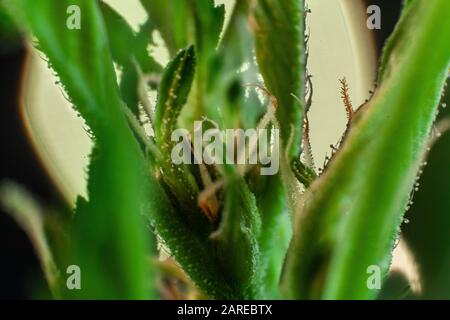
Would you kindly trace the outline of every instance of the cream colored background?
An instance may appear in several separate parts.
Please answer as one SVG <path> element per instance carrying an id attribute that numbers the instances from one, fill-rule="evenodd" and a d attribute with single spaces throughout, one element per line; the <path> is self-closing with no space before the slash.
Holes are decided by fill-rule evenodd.
<path id="1" fill-rule="evenodd" d="M 321 165 L 326 153 L 331 151 L 329 145 L 337 142 L 345 126 L 345 111 L 340 99 L 338 79 L 345 76 L 348 80 L 354 105 L 357 106 L 365 100 L 372 85 L 375 75 L 376 57 L 371 33 L 365 26 L 365 10 L 360 0 L 308 0 L 308 5 L 312 11 L 308 23 L 311 33 L 309 70 L 313 74 L 314 100 L 310 115 L 313 152 L 317 163 Z M 24 85 L 23 112 L 26 125 L 37 151 L 51 176 L 68 201 L 73 202 L 78 194 L 85 194 L 85 169 L 87 165 L 91 144 L 85 132 L 82 121 L 63 97 L 60 89 L 55 84 L 55 78 L 37 52 L 33 51 L 29 59 Z M 137 0 L 107 0 L 111 5 L 125 16 L 135 30 L 148 17 Z M 165 62 L 167 58 L 164 49 L 155 50 L 158 61 Z M 225 3 L 229 13 L 234 0 L 220 0 L 216 3 Z"/>

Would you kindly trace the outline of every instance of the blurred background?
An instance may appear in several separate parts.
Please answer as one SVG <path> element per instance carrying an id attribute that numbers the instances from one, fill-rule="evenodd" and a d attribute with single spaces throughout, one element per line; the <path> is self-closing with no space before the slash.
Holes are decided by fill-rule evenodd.
<path id="1" fill-rule="evenodd" d="M 90 143 L 83 129 L 83 125 L 72 111 L 55 82 L 53 75 L 39 55 L 29 44 L 22 41 L 0 9 L 0 90 L 2 101 L 0 110 L 2 155 L 0 181 L 10 180 L 21 184 L 42 203 L 56 210 L 69 210 L 75 195 L 84 191 L 84 168 L 90 148 Z M 383 43 L 392 31 L 399 15 L 402 0 L 309 0 L 311 12 L 308 23 L 311 34 L 310 47 L 310 71 L 314 77 L 315 96 L 310 116 L 313 151 L 317 162 L 321 164 L 327 152 L 331 152 L 330 145 L 336 143 L 345 126 L 345 112 L 339 98 L 338 78 L 347 77 L 355 106 L 364 102 L 372 88 L 376 73 L 376 65 Z M 33 298 L 36 288 L 45 288 L 38 262 L 26 235 L 2 208 L 0 219 L 0 299 L 24 299 Z M 110 4 L 125 16 L 132 25 L 137 26 L 147 18 L 135 0 L 108 0 Z M 382 30 L 369 31 L 365 26 L 366 14 L 363 10 L 372 3 L 381 7 Z M 164 49 L 154 51 L 160 61 L 164 63 Z M 232 0 L 223 0 L 215 2 L 232 6 Z"/>

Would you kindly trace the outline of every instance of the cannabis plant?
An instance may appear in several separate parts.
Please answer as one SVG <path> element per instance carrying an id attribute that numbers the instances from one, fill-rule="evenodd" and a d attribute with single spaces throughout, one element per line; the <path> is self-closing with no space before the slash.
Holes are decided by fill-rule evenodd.
<path id="1" fill-rule="evenodd" d="M 420 258 L 429 262 L 422 270 L 425 296 L 439 296 L 436 281 L 448 281 L 448 271 L 435 271 L 449 263 L 449 136 L 437 143 L 418 202 L 412 205 L 411 200 L 426 157 L 450 65 L 450 2 L 446 0 L 406 0 L 398 25 L 384 47 L 374 93 L 365 104 L 356 108 L 351 104 L 348 83 L 341 78 L 343 103 L 348 115 L 347 129 L 329 161 L 321 169 L 315 168 L 311 154 L 307 116 L 313 97 L 312 76 L 308 71 L 308 33 L 304 25 L 309 13 L 302 0 L 238 0 L 226 25 L 225 9 L 210 0 L 140 0 L 149 18 L 136 32 L 120 14 L 101 1 L 85 0 L 2 0 L 1 4 L 23 30 L 28 32 L 59 79 L 67 97 L 84 120 L 94 144 L 88 169 L 88 197 L 79 197 L 72 215 L 58 218 L 63 232 L 56 233 L 45 226 L 36 210 L 18 216 L 37 244 L 45 274 L 55 298 L 108 298 L 143 299 L 173 296 L 221 299 L 371 299 L 379 297 L 379 290 L 370 285 L 371 270 L 378 270 L 387 285 L 392 255 L 406 211 L 420 211 L 429 206 L 428 216 L 419 215 L 424 222 L 435 214 L 438 231 L 434 237 L 431 225 L 412 223 L 406 234 L 406 239 L 422 239 L 418 246 L 428 241 L 442 247 L 440 262 L 422 250 Z M 199 130 L 215 132 L 228 129 L 256 129 L 257 139 L 243 139 L 247 144 L 242 153 L 234 144 L 236 137 L 222 142 L 244 162 L 223 161 L 224 154 L 211 154 L 212 161 L 201 161 L 195 137 Z M 147 50 L 155 44 L 155 32 L 161 36 L 171 59 L 167 66 L 161 66 Z M 279 170 L 273 174 L 262 174 L 267 164 L 248 161 L 265 146 L 267 155 L 279 162 Z M 71 290 L 69 280 L 70 266 L 81 270 L 81 289 Z M 9 186 L 9 205 L 14 209 L 14 197 L 21 192 Z M 191 161 L 173 161 L 179 150 Z M 68 13 L 78 13 L 81 21 L 68 21 Z M 149 98 L 149 91 L 157 91 L 156 103 Z M 180 132 L 181 146 L 174 137 L 174 132 Z M 433 174 L 441 182 L 433 186 Z M 440 174 L 447 164 L 445 179 Z M 258 133 L 263 129 L 269 133 L 264 136 Z"/>

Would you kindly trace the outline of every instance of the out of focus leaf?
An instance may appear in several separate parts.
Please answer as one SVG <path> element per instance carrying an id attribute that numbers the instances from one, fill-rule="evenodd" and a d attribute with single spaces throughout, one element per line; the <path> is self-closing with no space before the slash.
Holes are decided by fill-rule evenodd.
<path id="1" fill-rule="evenodd" d="M 40 204 L 23 188 L 11 182 L 5 182 L 0 185 L 0 204 L 17 222 L 26 233 L 32 244 L 39 261 L 50 290 L 55 299 L 60 298 L 61 285 L 60 273 L 55 262 L 52 251 L 45 232 L 45 219 L 43 210 Z"/>
<path id="2" fill-rule="evenodd" d="M 113 60 L 121 66 L 122 70 L 122 77 L 120 85 L 122 98 L 129 108 L 136 114 L 138 109 L 139 97 L 138 92 L 140 77 L 138 73 L 138 69 L 143 73 L 148 74 L 162 72 L 161 67 L 148 53 L 147 48 L 151 40 L 152 30 L 151 24 L 148 22 L 142 26 L 138 34 L 136 34 L 121 15 L 104 2 L 100 4 L 105 22 L 112 54 Z"/>
<path id="3" fill-rule="evenodd" d="M 188 40 L 190 38 L 189 33 L 193 32 L 190 14 L 189 1 L 185 0 L 173 0 L 169 1 L 165 0 L 141 0 L 142 4 L 149 16 L 149 20 L 153 27 L 161 33 L 171 57 L 175 57 L 178 51 L 179 50 L 186 47 L 190 44 Z"/>
<path id="4" fill-rule="evenodd" d="M 3 53 L 15 50 L 21 45 L 22 37 L 18 29 L 13 20 L 6 11 L 5 11 L 0 2 L 0 44 L 1 42 L 0 48 L 0 52 Z"/>
<path id="5" fill-rule="evenodd" d="M 214 65 L 216 54 L 216 48 L 217 48 L 225 17 L 225 9 L 224 4 L 215 8 L 214 0 L 190 0 L 189 3 L 192 16 L 195 35 L 193 40 L 196 46 L 196 50 L 199 58 L 197 72 L 195 82 L 195 95 L 192 100 L 193 102 L 191 119 L 196 120 L 205 115 L 209 116 L 216 121 L 220 121 L 217 115 L 218 110 L 221 106 L 219 104 L 221 100 L 208 100 L 208 91 L 214 78 L 220 76 L 216 66 Z"/>
<path id="6" fill-rule="evenodd" d="M 254 85 L 258 83 L 258 77 L 259 73 L 254 58 L 254 40 L 248 22 L 249 9 L 246 1 L 238 1 L 234 7 L 230 20 L 219 45 L 218 49 L 213 51 L 214 55 L 203 67 L 215 71 L 209 73 L 203 80 L 205 112 L 207 116 L 222 124 L 225 128 L 250 127 L 255 128 L 264 110 L 254 91 Z M 249 97 L 245 96 L 248 91 Z"/>
<path id="7" fill-rule="evenodd" d="M 82 290 L 67 292 L 69 297 L 95 299 L 144 299 L 152 297 L 151 269 L 146 262 L 146 255 L 150 252 L 146 239 L 150 239 L 144 232 L 146 224 L 143 215 L 145 207 L 143 205 L 149 196 L 147 185 L 145 169 L 135 154 L 136 150 L 135 142 L 125 135 L 121 135 L 112 140 L 99 140 L 91 155 L 91 163 L 89 168 L 88 193 L 88 202 L 78 200 L 72 230 L 72 240 L 71 255 L 67 262 L 80 266 L 82 274 Z"/>
<path id="8" fill-rule="evenodd" d="M 122 107 L 102 16 L 97 2 L 88 0 L 69 1 L 65 0 L 54 1 L 50 0 L 5 0 L 4 2 L 18 20 L 29 28 L 38 40 L 39 47 L 49 59 L 51 66 L 59 76 L 72 102 L 86 121 L 95 137 L 96 146 L 91 156 L 90 174 L 88 186 L 88 201 L 79 201 L 72 231 L 72 248 L 68 252 L 68 264 L 79 265 L 82 273 L 82 289 L 73 295 L 82 298 L 105 298 L 137 299 L 150 297 L 150 280 L 146 258 L 148 243 L 144 232 L 145 228 L 141 217 L 143 200 L 147 194 L 144 162 L 137 144 L 122 112 Z M 73 5 L 77 5 L 81 14 L 81 29 L 70 29 L 66 27 L 67 9 Z M 68 266 L 62 266 L 63 271 Z"/>

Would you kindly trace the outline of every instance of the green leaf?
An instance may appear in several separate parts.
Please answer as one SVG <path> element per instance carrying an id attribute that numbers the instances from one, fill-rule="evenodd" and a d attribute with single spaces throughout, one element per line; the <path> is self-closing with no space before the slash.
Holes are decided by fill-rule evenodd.
<path id="1" fill-rule="evenodd" d="M 114 92 L 116 87 L 114 70 L 110 59 L 95 59 L 95 57 L 110 57 L 110 53 L 105 30 L 101 15 L 96 4 L 81 0 L 76 1 L 81 10 L 82 24 L 82 30 L 69 30 L 66 26 L 66 21 L 69 16 L 66 12 L 68 7 L 73 4 L 66 1 L 60 1 L 56 4 L 49 0 L 40 1 L 20 0 L 16 1 L 10 0 L 2 0 L 6 7 L 10 9 L 11 15 L 17 19 L 18 24 L 29 26 L 39 41 L 38 48 L 44 52 L 49 59 L 51 67 L 56 71 L 72 101 L 91 129 L 95 130 L 101 127 L 118 106 L 117 96 Z"/>
<path id="2" fill-rule="evenodd" d="M 219 38 L 222 31 L 225 18 L 225 5 L 215 6 L 215 0 L 190 0 L 194 18 L 196 37 L 195 35 L 197 49 L 199 53 L 200 60 L 207 62 L 208 56 L 212 56 L 219 42 Z"/>
<path id="3" fill-rule="evenodd" d="M 12 18 L 6 11 L 2 6 L 2 2 L 0 2 L 0 43 L 2 43 L 0 50 L 0 53 L 6 53 L 17 49 L 21 46 L 21 42 L 22 38 L 18 28 L 15 24 Z"/>
<path id="4" fill-rule="evenodd" d="M 258 239 L 260 251 L 260 264 L 258 272 L 260 271 L 262 299 L 277 299 L 282 297 L 279 288 L 280 277 L 283 263 L 292 235 L 291 219 L 286 209 L 286 204 L 285 193 L 282 187 L 281 180 L 279 175 L 274 176 L 265 176 L 261 177 L 254 192 L 256 197 L 258 209 L 261 216 L 262 225 Z"/>
<path id="5" fill-rule="evenodd" d="M 99 140 L 91 155 L 91 163 L 89 169 L 88 192 L 88 202 L 78 201 L 77 207 L 72 225 L 72 244 L 67 262 L 79 266 L 82 274 L 82 290 L 66 292 L 67 297 L 87 299 L 146 299 L 154 297 L 151 269 L 147 259 L 150 252 L 148 244 L 150 237 L 145 233 L 144 206 L 149 196 L 146 178 L 147 174 L 141 160 L 136 154 L 136 145 L 129 134 L 111 135 L 115 140 L 109 139 Z"/>
<path id="6" fill-rule="evenodd" d="M 450 241 L 450 171 L 449 167 L 450 159 L 450 132 L 446 131 L 439 139 L 433 147 L 427 158 L 427 164 L 423 169 L 423 174 L 418 181 L 420 185 L 413 198 L 414 203 L 407 215 L 410 223 L 403 226 L 403 234 L 419 268 L 422 291 L 418 294 L 421 299 L 448 299 L 450 295 L 450 278 L 447 268 L 450 264 L 450 249 L 448 245 Z M 450 121 L 450 93 L 449 80 L 447 80 L 447 93 L 442 102 L 447 104 L 447 108 L 441 111 L 443 121 Z"/>
<path id="7" fill-rule="evenodd" d="M 248 1 L 238 1 L 234 7 L 213 61 L 211 69 L 215 71 L 211 75 L 207 91 L 206 103 L 208 116 L 223 124 L 223 128 L 255 128 L 264 112 L 272 106 L 263 106 L 253 89 L 259 81 L 259 71 L 254 58 L 254 43 L 253 34 L 249 27 L 248 18 L 250 10 Z M 285 196 L 279 176 L 254 176 L 250 184 L 255 185 L 250 189 L 255 193 L 257 207 L 261 218 L 261 231 L 258 236 L 259 256 L 259 262 L 257 266 L 258 279 L 260 279 L 259 298 L 272 298 L 280 296 L 278 286 L 282 263 L 291 235 L 290 221 L 285 209 L 286 205 Z M 250 96 L 245 97 L 248 91 Z"/>
<path id="8" fill-rule="evenodd" d="M 190 15 L 189 4 L 187 0 L 173 0 L 169 1 L 165 0 L 141 0 L 142 4 L 149 16 L 149 20 L 152 24 L 154 28 L 160 32 L 170 53 L 171 57 L 176 57 L 175 56 L 179 50 L 186 47 L 190 44 L 188 40 L 189 38 L 190 29 L 192 25 Z"/>
<path id="9" fill-rule="evenodd" d="M 195 95 L 192 100 L 196 102 L 191 111 L 191 116 L 189 120 L 197 120 L 203 116 L 206 115 L 219 122 L 217 115 L 220 100 L 211 100 L 207 98 L 210 91 L 211 83 L 215 77 L 219 76 L 215 59 L 216 55 L 216 51 L 225 18 L 225 9 L 224 5 L 215 7 L 214 0 L 189 0 L 192 17 L 192 23 L 194 27 L 194 40 L 198 57 L 198 65 L 195 83 Z"/>
<path id="10" fill-rule="evenodd" d="M 67 263 L 80 266 L 82 274 L 82 289 L 73 295 L 77 298 L 127 299 L 140 299 L 150 297 L 150 286 L 149 267 L 146 262 L 149 242 L 146 238 L 141 205 L 146 194 L 145 165 L 138 146 L 122 112 L 122 103 L 120 99 L 104 22 L 97 2 L 89 0 L 70 1 L 66 0 L 53 1 L 15 0 L 5 0 L 6 4 L 18 21 L 28 27 L 39 41 L 39 49 L 43 51 L 49 59 L 51 66 L 59 76 L 70 98 L 91 129 L 95 137 L 96 146 L 92 154 L 89 172 L 88 193 L 88 202 L 82 201 L 77 209 L 71 234 L 72 238 L 72 246 L 68 253 Z M 79 7 L 81 15 L 81 29 L 70 30 L 66 26 L 67 8 L 75 3 Z M 63 271 L 68 266 L 62 266 Z"/>
<path id="11" fill-rule="evenodd" d="M 259 72 L 254 59 L 254 41 L 248 22 L 249 9 L 246 1 L 238 1 L 234 7 L 227 27 L 217 50 L 213 50 L 214 56 L 210 57 L 208 61 L 203 63 L 203 68 L 215 70 L 197 81 L 205 82 L 198 87 L 203 89 L 202 98 L 206 115 L 226 128 L 255 128 L 264 110 L 253 89 L 247 86 L 251 90 L 248 99 L 246 96 L 246 86 L 257 85 Z M 241 72 L 242 66 L 246 66 L 247 70 Z"/>
<path id="12" fill-rule="evenodd" d="M 153 26 L 150 21 L 148 21 L 140 27 L 139 33 L 135 33 L 122 16 L 117 12 L 106 4 L 102 2 L 101 5 L 102 12 L 108 33 L 113 59 L 123 67 L 130 67 L 132 64 L 136 70 L 135 62 L 137 63 L 144 73 L 157 72 L 162 72 L 161 66 L 149 55 L 147 48 L 152 42 L 152 36 Z"/>
<path id="13" fill-rule="evenodd" d="M 150 188 L 149 192 L 151 199 L 148 209 L 150 221 L 156 230 L 157 234 L 162 238 L 164 246 L 168 248 L 171 254 L 196 285 L 209 297 L 213 299 L 235 299 L 239 297 L 226 281 L 222 270 L 216 257 L 215 250 L 208 238 L 198 235 L 183 218 L 172 204 L 169 197 L 170 197 L 152 174 L 150 177 Z M 155 169 L 152 163 L 152 169 Z"/>
<path id="14" fill-rule="evenodd" d="M 210 69 L 215 71 L 210 75 L 210 79 L 206 92 L 206 111 L 209 117 L 223 124 L 223 128 L 255 128 L 266 109 L 272 107 L 262 105 L 252 87 L 258 83 L 259 72 L 254 57 L 254 39 L 248 23 L 249 7 L 247 1 L 238 1 L 234 7 L 231 16 L 213 60 Z M 259 260 L 257 271 L 260 281 L 259 298 L 265 298 L 280 297 L 278 286 L 282 263 L 290 239 L 291 231 L 290 221 L 285 209 L 285 194 L 282 188 L 279 176 L 257 176 L 249 179 L 254 186 L 249 188 L 255 193 L 257 207 L 261 218 L 261 231 L 258 236 Z M 246 98 L 246 89 L 249 89 L 249 96 Z M 239 71 L 245 66 L 245 71 Z"/>
<path id="15" fill-rule="evenodd" d="M 181 50 L 165 69 L 160 85 L 156 111 L 155 128 L 157 140 L 161 143 L 171 140 L 172 131 L 176 129 L 179 115 L 188 98 L 189 93 L 191 89 L 195 71 L 196 59 L 194 47 L 192 46 L 186 49 Z"/>
<path id="16" fill-rule="evenodd" d="M 278 106 L 277 111 L 277 117 L 281 125 L 280 132 L 284 149 L 288 148 L 289 161 L 299 155 L 302 132 L 302 120 L 305 103 L 304 102 L 305 65 L 304 60 L 304 3 L 300 0 L 287 0 L 283 1 L 273 0 L 262 0 L 254 1 L 248 0 L 253 6 L 253 14 L 251 22 L 255 37 L 257 61 L 267 89 L 276 97 Z"/>
<path id="17" fill-rule="evenodd" d="M 346 141 L 324 174 L 314 182 L 299 205 L 295 225 L 295 235 L 289 251 L 283 277 L 283 289 L 288 298 L 363 299 L 374 298 L 377 294 L 376 290 L 369 290 L 366 284 L 368 277 L 367 268 L 372 265 L 380 266 L 383 276 L 388 272 L 391 257 L 391 253 L 426 145 L 450 62 L 450 2 L 442 0 L 412 2 L 400 23 L 401 36 L 395 36 L 380 87 L 368 105 L 358 112 Z"/>
<path id="18" fill-rule="evenodd" d="M 295 176 L 299 182 L 303 184 L 305 188 L 308 188 L 311 184 L 317 177 L 315 171 L 310 168 L 304 164 L 303 164 L 301 160 L 297 158 L 293 162 L 291 167 Z"/>
<path id="19" fill-rule="evenodd" d="M 0 188 L 0 204 L 3 209 L 15 219 L 17 223 L 27 235 L 35 251 L 49 288 L 54 299 L 59 299 L 62 285 L 60 274 L 60 270 L 58 269 L 54 259 L 52 249 L 49 243 L 47 235 L 45 231 L 45 210 L 36 199 L 35 199 L 22 187 L 11 182 L 6 181 L 1 183 Z"/>
<path id="20" fill-rule="evenodd" d="M 180 205 L 194 229 L 203 230 L 207 227 L 208 222 L 204 214 L 200 212 L 197 202 L 197 197 L 199 192 L 199 188 L 194 176 L 189 170 L 188 166 L 184 164 L 175 165 L 172 158 L 172 151 L 175 143 L 172 139 L 172 134 L 177 128 L 178 119 L 181 111 L 188 98 L 194 78 L 196 61 L 195 51 L 193 46 L 180 51 L 173 61 L 169 63 L 165 70 L 161 81 L 156 109 L 155 123 L 156 139 L 158 145 L 161 151 L 162 156 L 159 162 L 163 171 L 164 182 L 168 185 L 176 200 Z"/>
<path id="21" fill-rule="evenodd" d="M 111 53 L 114 61 L 123 66 L 131 63 L 131 59 L 134 54 L 133 49 L 135 47 L 136 43 L 135 33 L 122 16 L 112 8 L 106 2 L 101 2 L 100 5 L 101 10 L 105 23 L 111 50 Z"/>
<path id="22" fill-rule="evenodd" d="M 225 203 L 219 228 L 212 236 L 217 245 L 218 258 L 223 270 L 224 274 L 228 281 L 239 294 L 241 299 L 253 299 L 261 297 L 260 287 L 262 286 L 260 275 L 260 254 L 258 242 L 258 238 L 261 231 L 261 222 L 254 195 L 249 190 L 243 178 L 239 176 L 230 179 L 226 186 L 225 197 Z"/>
<path id="23" fill-rule="evenodd" d="M 279 124 L 276 129 L 280 131 L 281 148 L 280 155 L 280 165 L 282 181 L 288 203 L 288 211 L 293 215 L 296 200 L 298 193 L 298 183 L 292 170 L 291 165 L 292 161 L 299 157 L 302 136 L 305 88 L 305 41 L 304 37 L 305 23 L 304 1 L 296 0 L 277 1 L 273 0 L 260 0 L 256 1 L 248 0 L 249 5 L 252 9 L 250 17 L 250 24 L 253 30 L 255 41 L 255 49 L 258 65 L 266 87 L 276 100 L 276 116 Z"/>
<path id="24" fill-rule="evenodd" d="M 152 25 L 148 22 L 142 26 L 138 34 L 136 34 L 121 15 L 104 2 L 100 4 L 105 22 L 111 49 L 113 60 L 122 67 L 122 77 L 120 85 L 122 98 L 129 108 L 137 115 L 138 109 L 139 97 L 138 92 L 140 77 L 138 73 L 138 67 L 141 72 L 146 74 L 155 73 L 159 73 L 162 71 L 161 67 L 148 53 L 147 48 L 150 42 L 152 33 Z"/>
<path id="25" fill-rule="evenodd" d="M 403 0 L 403 10 L 404 10 L 414 1 L 416 0 Z"/>

